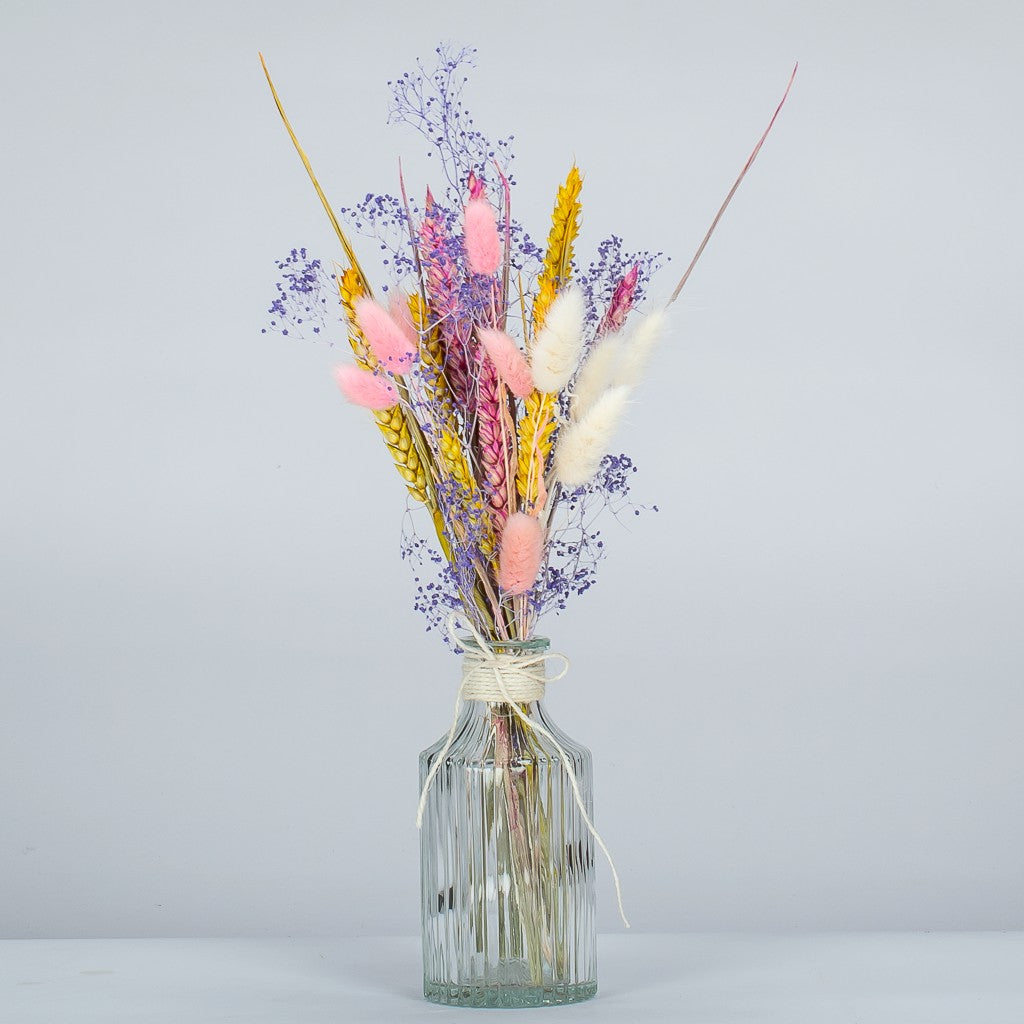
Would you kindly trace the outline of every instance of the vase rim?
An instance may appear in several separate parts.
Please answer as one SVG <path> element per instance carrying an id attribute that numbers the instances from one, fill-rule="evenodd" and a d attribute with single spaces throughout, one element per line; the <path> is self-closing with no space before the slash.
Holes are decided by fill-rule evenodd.
<path id="1" fill-rule="evenodd" d="M 549 637 L 535 636 L 524 639 L 490 639 L 486 640 L 487 649 L 495 653 L 522 654 L 538 654 L 545 653 L 550 647 Z M 480 645 L 477 639 L 472 636 L 459 636 L 459 643 L 462 648 L 469 649 L 479 649 Z"/>

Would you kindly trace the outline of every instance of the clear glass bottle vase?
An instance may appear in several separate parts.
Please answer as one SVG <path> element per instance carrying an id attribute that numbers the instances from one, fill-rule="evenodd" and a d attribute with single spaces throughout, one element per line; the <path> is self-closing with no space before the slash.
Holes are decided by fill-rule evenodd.
<path id="1" fill-rule="evenodd" d="M 536 722 L 552 733 L 572 763 L 586 810 L 592 818 L 592 762 L 590 752 L 559 730 L 539 701 L 518 704 L 526 722 L 506 703 L 471 699 L 463 704 L 451 746 L 428 791 L 421 828 L 421 865 L 424 996 L 435 1003 L 486 1007 L 521 1007 L 570 1003 L 590 998 L 597 991 L 594 842 L 575 801 L 569 775 L 554 744 L 528 723 Z M 420 755 L 420 787 L 447 741 L 447 733 Z M 547 650 L 547 639 L 502 644 L 497 650 L 534 655 Z"/>

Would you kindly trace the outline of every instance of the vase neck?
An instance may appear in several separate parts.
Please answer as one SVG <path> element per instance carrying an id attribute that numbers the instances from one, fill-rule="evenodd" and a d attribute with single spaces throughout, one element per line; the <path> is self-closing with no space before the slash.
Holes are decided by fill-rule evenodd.
<path id="1" fill-rule="evenodd" d="M 460 719 L 476 718 L 497 719 L 520 719 L 512 705 L 504 701 L 472 700 L 464 700 L 460 714 Z M 543 700 L 516 702 L 515 708 L 528 718 L 542 718 L 546 715 Z"/>
<path id="2" fill-rule="evenodd" d="M 461 693 L 463 700 L 494 705 L 514 703 L 524 705 L 539 701 L 544 696 L 549 642 L 545 637 L 528 640 L 481 642 L 480 637 L 463 640 L 462 678 Z"/>

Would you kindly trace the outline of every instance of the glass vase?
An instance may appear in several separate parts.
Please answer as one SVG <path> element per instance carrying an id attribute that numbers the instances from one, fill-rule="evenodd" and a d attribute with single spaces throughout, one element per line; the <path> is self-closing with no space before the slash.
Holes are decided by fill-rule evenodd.
<path id="1" fill-rule="evenodd" d="M 421 829 L 422 931 L 425 998 L 437 1003 L 481 1007 L 524 1007 L 572 1003 L 592 997 L 596 991 L 596 932 L 593 841 L 574 798 L 569 775 L 554 744 L 531 726 L 536 722 L 553 735 L 572 764 L 587 813 L 592 817 L 592 761 L 590 752 L 557 728 L 540 700 L 517 705 L 526 721 L 507 703 L 468 699 L 462 706 L 451 745 L 428 790 Z M 496 644 L 497 652 L 533 655 L 547 651 L 547 639 Z M 447 740 L 447 733 L 419 756 L 421 788 Z"/>

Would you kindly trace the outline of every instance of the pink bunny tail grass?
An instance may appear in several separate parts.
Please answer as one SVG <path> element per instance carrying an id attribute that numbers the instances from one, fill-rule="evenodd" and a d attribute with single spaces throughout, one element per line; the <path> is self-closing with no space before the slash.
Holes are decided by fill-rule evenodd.
<path id="1" fill-rule="evenodd" d="M 466 204 L 464 212 L 464 235 L 467 260 L 470 269 L 474 274 L 492 276 L 502 264 L 502 251 L 495 214 L 489 203 L 484 198 L 474 198 Z"/>
<path id="2" fill-rule="evenodd" d="M 522 594 L 530 590 L 536 580 L 543 556 L 544 530 L 539 520 L 522 512 L 516 512 L 507 520 L 500 544 L 498 580 L 499 586 L 503 591 L 515 595 Z"/>
<path id="3" fill-rule="evenodd" d="M 389 312 L 392 318 L 399 327 L 411 345 L 418 350 L 420 343 L 420 338 L 412 318 L 408 296 L 399 291 L 393 291 L 389 301 Z"/>
<path id="4" fill-rule="evenodd" d="M 417 354 L 417 349 L 389 313 L 373 300 L 364 297 L 357 300 L 354 307 L 357 321 L 373 354 L 384 367 L 393 373 L 404 373 L 411 365 Z"/>
<path id="5" fill-rule="evenodd" d="M 600 338 L 604 335 L 621 329 L 633 305 L 639 277 L 639 265 L 634 265 L 631 269 L 619 282 L 614 291 L 608 308 L 598 327 L 596 337 Z"/>
<path id="6" fill-rule="evenodd" d="M 507 464 L 510 458 L 507 433 L 502 426 L 502 395 L 495 366 L 489 359 L 483 358 L 479 370 L 476 415 L 476 440 L 479 459 L 483 472 L 484 490 L 488 498 L 496 535 L 501 533 L 508 514 Z"/>
<path id="7" fill-rule="evenodd" d="M 530 368 L 525 356 L 511 337 L 503 331 L 491 328 L 477 328 L 477 334 L 488 356 L 493 363 L 502 379 L 512 393 L 519 398 L 526 398 L 535 388 Z"/>
<path id="8" fill-rule="evenodd" d="M 345 397 L 354 404 L 373 410 L 383 410 L 391 408 L 397 404 L 398 400 L 397 390 L 385 377 L 352 365 L 341 365 L 334 369 L 335 380 Z"/>

